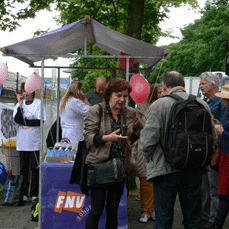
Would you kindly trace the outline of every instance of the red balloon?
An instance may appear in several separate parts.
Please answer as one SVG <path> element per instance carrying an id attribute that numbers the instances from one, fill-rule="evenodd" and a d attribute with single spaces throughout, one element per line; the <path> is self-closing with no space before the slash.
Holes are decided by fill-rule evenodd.
<path id="1" fill-rule="evenodd" d="M 126 71 L 126 58 L 119 58 L 119 62 L 122 69 Z M 130 58 L 129 61 L 129 69 L 131 69 L 134 63 L 134 58 Z M 120 52 L 120 55 L 126 55 L 131 56 L 129 54 L 122 52 Z"/>
<path id="2" fill-rule="evenodd" d="M 130 82 L 131 87 L 132 85 L 132 93 L 131 91 L 130 95 L 135 102 L 138 103 L 144 103 L 147 98 L 149 94 L 150 90 L 150 86 L 148 82 L 145 78 L 138 74 L 135 74 L 131 77 Z"/>

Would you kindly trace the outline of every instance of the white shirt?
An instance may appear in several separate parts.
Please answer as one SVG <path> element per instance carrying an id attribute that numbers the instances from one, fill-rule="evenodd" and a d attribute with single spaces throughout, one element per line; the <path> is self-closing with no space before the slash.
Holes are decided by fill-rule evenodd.
<path id="1" fill-rule="evenodd" d="M 90 107 L 90 106 L 85 104 L 82 100 L 72 97 L 67 101 L 64 112 L 61 116 L 61 118 L 62 138 L 68 138 L 72 144 L 75 141 L 80 141 L 84 140 L 83 133 L 84 123 L 84 119 L 86 116 Z"/>
<path id="2" fill-rule="evenodd" d="M 16 150 L 19 151 L 36 151 L 40 150 L 40 126 L 35 127 L 31 127 L 25 126 L 20 125 L 17 132 L 17 139 Z M 40 119 L 41 117 L 41 102 L 40 100 L 35 98 L 32 104 L 28 105 L 27 106 L 24 99 L 22 105 L 23 111 L 23 117 L 29 120 Z M 13 117 L 15 117 L 19 104 L 18 102 L 15 108 L 14 107 Z M 43 113 L 43 119 L 45 122 L 46 118 L 46 113 L 44 108 Z"/>

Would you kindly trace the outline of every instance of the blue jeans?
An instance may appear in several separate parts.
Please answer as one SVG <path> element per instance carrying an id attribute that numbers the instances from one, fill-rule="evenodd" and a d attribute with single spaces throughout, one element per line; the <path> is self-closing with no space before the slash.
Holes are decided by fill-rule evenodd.
<path id="1" fill-rule="evenodd" d="M 183 216 L 184 229 L 201 229 L 202 225 L 202 219 L 201 196 L 201 191 L 202 173 L 199 171 L 190 171 L 186 172 L 182 171 L 157 177 L 153 179 L 154 191 L 155 212 L 156 216 L 155 224 L 154 229 L 171 229 L 173 224 L 174 206 L 177 194 L 179 195 L 179 199 Z"/>

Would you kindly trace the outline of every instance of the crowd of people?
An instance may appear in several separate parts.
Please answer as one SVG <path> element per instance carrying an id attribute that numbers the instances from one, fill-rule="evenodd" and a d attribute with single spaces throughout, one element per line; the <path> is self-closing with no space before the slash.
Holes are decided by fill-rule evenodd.
<path id="1" fill-rule="evenodd" d="M 217 146 L 221 138 L 221 147 L 218 172 L 211 169 L 209 165 L 197 169 L 181 170 L 174 169 L 165 158 L 164 147 L 169 116 L 172 107 L 176 101 L 173 97 L 166 95 L 174 95 L 179 97 L 183 100 L 187 100 L 189 96 L 185 89 L 184 78 L 181 73 L 174 71 L 169 71 L 162 78 L 161 84 L 155 84 L 151 86 L 148 97 L 144 103 L 136 105 L 135 109 L 126 104 L 132 89 L 131 85 L 125 79 L 115 78 L 106 83 L 105 77 L 97 77 L 95 84 L 95 89 L 84 95 L 82 82 L 73 81 L 70 85 L 60 104 L 60 118 L 61 138 L 71 143 L 84 142 L 87 148 L 84 164 L 86 169 L 91 169 L 94 164 L 104 161 L 118 159 L 122 161 L 124 178 L 120 182 L 93 186 L 89 185 L 87 176 L 81 176 L 74 171 L 72 175 L 82 177 L 88 187 L 91 198 L 91 210 L 87 219 L 85 228 L 89 229 L 98 228 L 100 218 L 106 205 L 106 229 L 118 228 L 118 220 L 117 215 L 120 201 L 125 185 L 128 181 L 128 175 L 131 171 L 140 181 L 140 189 L 141 213 L 139 221 L 145 223 L 150 219 L 155 221 L 154 229 L 173 228 L 174 206 L 178 193 L 182 211 L 184 228 L 191 229 L 217 229 L 222 228 L 229 211 L 229 123 L 228 118 L 229 96 L 229 89 L 228 85 L 223 86 L 222 91 L 219 92 L 219 78 L 210 72 L 201 73 L 200 89 L 204 98 L 196 98 L 197 103 L 204 107 L 210 118 L 209 125 L 212 133 L 213 151 Z M 25 177 L 23 188 L 25 202 L 30 197 L 37 200 L 39 187 L 39 174 L 38 170 L 40 143 L 40 125 L 41 101 L 35 98 L 35 93 L 27 93 L 24 89 L 24 84 L 21 85 L 21 93 L 17 95 L 18 103 L 14 110 L 14 121 L 20 125 L 17 135 L 17 149 L 20 154 L 20 173 Z M 29 189 L 29 170 L 32 170 L 31 185 Z M 46 115 L 44 108 L 43 120 L 45 121 Z M 77 173 L 83 172 L 78 169 Z"/>

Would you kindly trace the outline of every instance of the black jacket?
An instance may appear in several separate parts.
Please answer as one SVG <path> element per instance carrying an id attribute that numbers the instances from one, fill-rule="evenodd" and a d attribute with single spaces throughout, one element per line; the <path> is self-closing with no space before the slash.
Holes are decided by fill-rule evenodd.
<path id="1" fill-rule="evenodd" d="M 68 183 L 73 184 L 79 184 L 82 193 L 88 196 L 88 193 L 89 189 L 87 186 L 87 166 L 85 163 L 85 159 L 87 155 L 88 151 L 87 147 L 86 149 L 86 144 L 84 139 L 83 141 L 80 141 L 78 145 L 78 149 L 75 160 L 71 175 L 70 182 Z"/>

